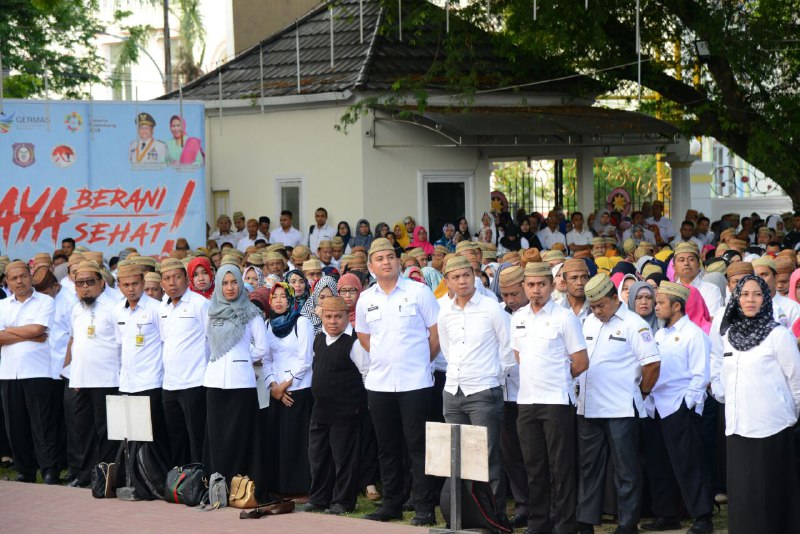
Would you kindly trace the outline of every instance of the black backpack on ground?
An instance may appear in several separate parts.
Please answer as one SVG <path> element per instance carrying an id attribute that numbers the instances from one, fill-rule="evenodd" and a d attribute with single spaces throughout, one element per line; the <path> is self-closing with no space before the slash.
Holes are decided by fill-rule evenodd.
<path id="1" fill-rule="evenodd" d="M 129 442 L 129 456 L 128 460 L 132 462 L 131 485 L 135 490 L 137 497 L 142 500 L 164 499 L 166 475 L 169 469 L 164 454 L 156 443 L 148 442 Z M 126 486 L 127 467 L 124 451 L 124 445 L 121 444 L 116 460 L 117 468 L 118 487 Z"/>
<path id="2" fill-rule="evenodd" d="M 505 513 L 501 513 L 490 485 L 485 482 L 462 480 L 461 499 L 461 529 L 485 529 L 494 534 L 506 534 L 513 533 L 513 529 L 510 525 Z M 447 478 L 442 489 L 440 500 L 440 508 L 449 529 L 450 527 L 450 489 L 451 483 L 449 478 Z"/>

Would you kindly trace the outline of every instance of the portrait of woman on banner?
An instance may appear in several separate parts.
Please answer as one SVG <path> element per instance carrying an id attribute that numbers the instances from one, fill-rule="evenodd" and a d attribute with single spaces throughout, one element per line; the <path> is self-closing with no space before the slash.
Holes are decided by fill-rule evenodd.
<path id="1" fill-rule="evenodd" d="M 186 166 L 199 167 L 203 165 L 205 156 L 202 147 L 201 140 L 196 137 L 189 137 L 186 132 L 186 122 L 180 115 L 173 115 L 170 119 L 169 126 L 172 137 L 166 143 L 168 152 L 167 155 L 167 164 L 170 166 Z"/>

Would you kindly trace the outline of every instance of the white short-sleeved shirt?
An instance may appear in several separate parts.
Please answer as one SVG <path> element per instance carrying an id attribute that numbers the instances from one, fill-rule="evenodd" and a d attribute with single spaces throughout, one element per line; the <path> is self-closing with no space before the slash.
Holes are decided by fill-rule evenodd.
<path id="1" fill-rule="evenodd" d="M 303 233 L 291 226 L 288 231 L 284 231 L 280 226 L 278 228 L 270 232 L 270 243 L 282 243 L 288 247 L 293 247 L 303 244 Z M 316 249 L 312 252 L 316 253 Z"/>
<path id="2" fill-rule="evenodd" d="M 256 388 L 256 382 L 253 364 L 262 360 L 267 351 L 267 342 L 266 327 L 264 321 L 260 316 L 255 316 L 248 322 L 242 335 L 238 342 L 221 357 L 208 363 L 206 367 L 203 385 L 210 388 L 227 389 Z"/>
<path id="3" fill-rule="evenodd" d="M 664 242 L 668 242 L 672 240 L 675 235 L 675 231 L 671 220 L 663 215 L 657 222 L 653 217 L 647 218 L 645 222 L 648 226 L 654 224 L 658 226 L 660 235 Z"/>
<path id="4" fill-rule="evenodd" d="M 586 342 L 590 362 L 589 369 L 579 376 L 580 392 L 578 402 L 578 414 L 590 418 L 618 418 L 635 416 L 634 405 L 640 417 L 645 417 L 644 402 L 639 387 L 642 375 L 641 367 L 661 360 L 651 329 L 641 317 L 628 309 L 624 303 L 620 303 L 618 310 L 606 323 L 601 322 L 593 313 L 583 323 L 583 331 Z"/>
<path id="5" fill-rule="evenodd" d="M 508 324 L 503 311 L 497 304 L 496 296 L 486 297 L 476 291 L 463 309 L 458 306 L 454 299 L 444 303 L 440 308 L 437 322 L 441 349 L 448 363 L 444 390 L 451 394 L 455 395 L 460 388 L 466 396 L 500 386 L 503 376 L 515 363 L 510 344 Z"/>
<path id="6" fill-rule="evenodd" d="M 256 237 L 251 239 L 246 231 L 244 236 L 239 238 L 239 239 L 235 245 L 239 251 L 244 253 L 249 246 L 255 246 L 255 241 L 260 240 L 268 241 L 266 237 L 258 230 Z"/>
<path id="7" fill-rule="evenodd" d="M 101 293 L 91 307 L 80 303 L 73 308 L 70 333 L 72 337 L 70 375 L 70 387 L 75 388 L 119 387 L 120 359 L 119 347 L 116 341 L 116 316 L 115 303 L 105 293 Z M 90 326 L 93 326 L 94 334 L 91 338 Z"/>
<path id="8" fill-rule="evenodd" d="M 331 241 L 338 231 L 326 223 L 321 227 L 314 225 L 312 230 L 309 235 L 308 242 L 309 249 L 316 254 L 320 241 Z"/>
<path id="9" fill-rule="evenodd" d="M 685 315 L 673 325 L 659 329 L 654 335 L 661 358 L 659 377 L 645 403 L 648 416 L 654 417 L 656 408 L 661 418 L 674 414 L 685 400 L 688 409 L 693 409 L 696 413 L 701 414 L 706 396 L 706 387 L 710 380 L 709 358 L 711 342 L 702 330 Z"/>
<path id="10" fill-rule="evenodd" d="M 708 309 L 709 313 L 712 317 L 722 310 L 724 306 L 723 297 L 719 287 L 709 282 L 703 282 L 699 274 L 692 280 L 690 285 L 696 288 L 700 293 Z"/>
<path id="11" fill-rule="evenodd" d="M 576 317 L 582 325 L 585 320 L 589 315 L 591 311 L 588 301 L 584 299 L 584 303 L 579 314 L 575 315 L 570 302 L 568 296 L 566 296 L 560 301 L 560 306 L 566 310 L 572 315 Z"/>
<path id="12" fill-rule="evenodd" d="M 544 249 L 551 249 L 555 243 L 562 243 L 566 248 L 567 244 L 566 236 L 557 229 L 555 231 L 551 231 L 549 227 L 545 227 L 536 234 Z"/>
<path id="13" fill-rule="evenodd" d="M 294 329 L 282 339 L 275 335 L 270 325 L 267 326 L 267 351 L 263 358 L 263 364 L 267 370 L 265 379 L 268 386 L 273 381 L 279 384 L 292 379 L 292 384 L 287 391 L 292 391 L 304 389 L 311 387 L 312 379 L 313 347 L 315 334 L 313 325 L 306 317 L 300 316 L 297 321 Z"/>
<path id="14" fill-rule="evenodd" d="M 789 298 L 776 293 L 776 294 L 773 298 L 773 304 L 779 306 L 787 314 L 788 324 L 787 328 L 791 331 L 792 326 L 800 319 L 800 304 L 794 301 Z"/>
<path id="15" fill-rule="evenodd" d="M 574 229 L 567 233 L 566 236 L 567 245 L 592 245 L 593 234 L 585 227 L 582 232 Z"/>
<path id="16" fill-rule="evenodd" d="M 143 293 L 135 308 L 130 307 L 127 299 L 116 304 L 116 340 L 121 352 L 121 363 L 119 388 L 121 392 L 132 393 L 160 388 L 163 382 L 162 342 L 158 325 L 160 302 Z M 140 336 L 141 343 L 137 343 L 137 336 Z"/>
<path id="17" fill-rule="evenodd" d="M 362 376 L 363 381 L 368 373 L 370 363 L 369 354 L 362 347 L 357 339 L 356 340 L 351 347 L 350 354 L 350 359 L 355 364 Z M 325 335 L 326 345 L 329 346 L 337 340 L 343 335 L 353 336 L 354 332 L 354 329 L 349 323 L 341 335 L 333 337 L 328 334 L 323 326 L 322 333 Z"/>
<path id="18" fill-rule="evenodd" d="M 51 350 L 48 342 L 23 341 L 18 343 L 3 346 L 0 358 L 0 379 L 8 380 L 34 378 L 52 378 L 51 359 Z M 47 295 L 34 291 L 24 302 L 19 302 L 13 294 L 7 298 L 0 301 L 0 330 L 15 326 L 24 326 L 33 324 L 51 328 L 55 310 L 55 304 L 53 299 Z"/>
<path id="19" fill-rule="evenodd" d="M 795 339 L 786 327 L 776 326 L 763 342 L 747 351 L 739 351 L 733 348 L 728 339 L 728 334 L 722 335 L 723 343 L 722 365 L 715 366 L 716 379 L 724 395 L 726 423 L 726 435 L 737 435 L 749 438 L 761 438 L 771 436 L 795 424 L 800 413 L 800 356 Z"/>
<path id="20" fill-rule="evenodd" d="M 370 368 L 365 385 L 368 390 L 388 392 L 410 391 L 434 386 L 430 363 L 429 328 L 437 324 L 439 306 L 432 292 L 426 285 L 401 277 L 387 295 L 377 283 L 362 293 L 356 306 L 356 332 L 370 335 Z"/>
<path id="21" fill-rule="evenodd" d="M 556 304 L 551 299 L 538 313 L 534 313 L 529 304 L 520 309 L 511 317 L 512 348 L 519 353 L 520 367 L 520 388 L 517 400 L 517 404 L 544 404 L 561 405 L 574 404 L 575 398 L 570 355 L 587 348 L 580 322 L 572 312 Z"/>
<path id="22" fill-rule="evenodd" d="M 164 371 L 163 390 L 179 390 L 202 386 L 209 354 L 206 333 L 208 318 L 207 314 L 209 301 L 202 296 L 188 289 L 174 306 L 166 295 L 159 309 L 159 327 L 163 344 L 163 361 Z"/>
<path id="23" fill-rule="evenodd" d="M 229 243 L 235 247 L 238 243 L 241 236 L 236 232 L 230 232 L 223 235 L 219 231 L 215 231 L 209 238 L 211 240 L 215 240 L 219 249 L 223 243 Z"/>
<path id="24" fill-rule="evenodd" d="M 70 336 L 70 327 L 72 308 L 80 301 L 74 291 L 69 291 L 62 287 L 54 299 L 55 309 L 53 319 L 48 338 L 51 354 L 51 370 L 52 378 L 60 380 L 62 375 L 65 372 L 63 368 Z"/>

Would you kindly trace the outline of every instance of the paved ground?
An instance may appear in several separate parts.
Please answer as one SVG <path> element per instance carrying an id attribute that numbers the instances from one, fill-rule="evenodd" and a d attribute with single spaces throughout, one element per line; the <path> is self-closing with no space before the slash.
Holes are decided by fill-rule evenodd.
<path id="1" fill-rule="evenodd" d="M 125 502 L 114 499 L 94 499 L 88 489 L 81 489 L 0 481 L 0 532 L 23 533 L 54 532 L 104 533 L 135 533 L 168 532 L 172 534 L 191 533 L 215 533 L 280 532 L 284 533 L 347 534 L 366 532 L 381 534 L 403 534 L 424 533 L 428 530 L 398 524 L 370 522 L 360 519 L 297 512 L 279 516 L 270 516 L 254 520 L 239 520 L 239 510 L 227 508 L 210 512 L 205 512 L 161 501 L 141 502 Z"/>

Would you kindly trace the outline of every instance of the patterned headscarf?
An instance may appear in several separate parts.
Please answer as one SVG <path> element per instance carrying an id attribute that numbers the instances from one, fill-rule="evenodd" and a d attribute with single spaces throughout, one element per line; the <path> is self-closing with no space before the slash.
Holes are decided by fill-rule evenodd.
<path id="1" fill-rule="evenodd" d="M 285 290 L 288 303 L 287 311 L 279 315 L 270 307 L 269 317 L 270 319 L 270 327 L 275 336 L 279 338 L 284 338 L 293 330 L 300 315 L 295 304 L 294 290 L 287 282 L 278 282 L 272 287 L 271 294 L 274 294 L 275 289 L 279 286 Z"/>
<path id="2" fill-rule="evenodd" d="M 249 294 L 249 298 L 251 302 L 257 302 L 261 307 L 264 313 L 268 318 L 270 310 L 270 289 L 265 287 L 260 287 L 255 290 Z"/>
<path id="3" fill-rule="evenodd" d="M 262 269 L 255 266 L 248 266 L 244 271 L 242 276 L 245 277 L 250 270 L 253 270 L 257 275 L 257 281 L 254 290 L 264 286 L 264 275 Z"/>
<path id="4" fill-rule="evenodd" d="M 303 308 L 310 295 L 310 284 L 308 280 L 302 271 L 298 269 L 294 269 L 287 272 L 284 276 L 283 281 L 290 284 L 290 279 L 292 275 L 299 275 L 302 279 L 305 285 L 304 292 L 300 295 L 295 295 L 296 306 L 299 310 Z"/>
<path id="5" fill-rule="evenodd" d="M 324 276 L 315 283 L 311 296 L 306 302 L 300 312 L 305 317 L 310 320 L 314 327 L 315 335 L 322 330 L 322 321 L 320 317 L 316 315 L 315 310 L 319 303 L 319 296 L 324 288 L 329 288 L 334 296 L 338 296 L 337 281 L 333 278 L 329 276 Z"/>
<path id="6" fill-rule="evenodd" d="M 727 331 L 729 343 L 737 350 L 746 351 L 763 342 L 773 329 L 780 325 L 774 320 L 773 313 L 772 299 L 769 288 L 765 281 L 756 275 L 748 274 L 739 281 L 733 291 L 724 313 L 719 334 L 724 335 Z M 739 301 L 744 284 L 751 280 L 756 281 L 759 285 L 763 295 L 763 301 L 760 309 L 754 318 L 747 318 L 742 311 Z"/>
<path id="7" fill-rule="evenodd" d="M 201 256 L 199 256 L 192 259 L 187 265 L 188 285 L 190 290 L 201 295 L 207 299 L 210 299 L 214 292 L 215 286 L 215 282 L 214 271 L 208 258 Z M 195 271 L 198 267 L 203 267 L 206 271 L 211 279 L 211 284 L 209 288 L 204 291 L 198 290 L 193 281 Z"/>

